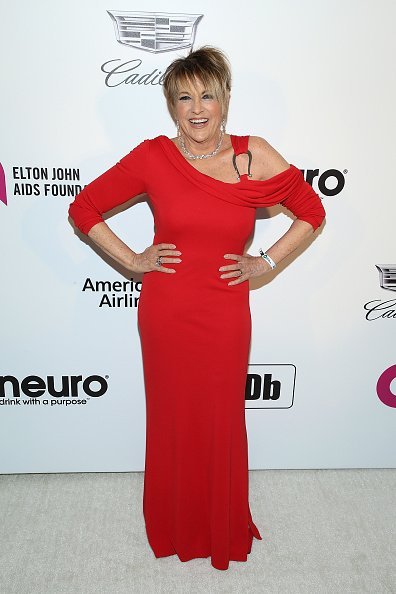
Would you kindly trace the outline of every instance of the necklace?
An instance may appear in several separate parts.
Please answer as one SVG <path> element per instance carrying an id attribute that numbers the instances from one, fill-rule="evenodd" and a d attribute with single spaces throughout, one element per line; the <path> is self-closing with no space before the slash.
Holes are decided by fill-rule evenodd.
<path id="1" fill-rule="evenodd" d="M 223 138 L 225 129 L 224 125 L 221 126 L 220 131 L 220 135 L 218 143 L 215 149 L 210 153 L 198 155 L 195 155 L 188 150 L 185 145 L 184 139 L 180 131 L 179 125 L 177 126 L 178 132 L 178 136 L 182 150 L 187 157 L 191 159 L 205 159 L 214 156 L 219 152 Z M 179 124 L 179 122 L 176 123 Z"/>

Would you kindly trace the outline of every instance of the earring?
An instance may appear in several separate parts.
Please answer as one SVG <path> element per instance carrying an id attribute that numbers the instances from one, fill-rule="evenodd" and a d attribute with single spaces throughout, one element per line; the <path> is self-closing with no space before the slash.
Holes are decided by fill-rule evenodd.
<path id="1" fill-rule="evenodd" d="M 179 120 L 176 120 L 177 134 L 178 138 L 179 137 L 181 136 L 180 127 Z"/>
<path id="2" fill-rule="evenodd" d="M 220 129 L 223 134 L 225 133 L 225 119 L 223 119 L 221 123 Z"/>

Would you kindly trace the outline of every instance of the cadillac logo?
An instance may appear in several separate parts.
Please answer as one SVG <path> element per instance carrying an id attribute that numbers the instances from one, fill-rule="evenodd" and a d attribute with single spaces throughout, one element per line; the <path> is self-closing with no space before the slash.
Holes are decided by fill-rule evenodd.
<path id="1" fill-rule="evenodd" d="M 380 286 L 385 289 L 389 290 L 396 291 L 396 265 L 376 265 L 376 267 L 379 271 L 380 275 Z"/>
<path id="2" fill-rule="evenodd" d="M 107 11 L 113 21 L 117 40 L 123 44 L 154 53 L 158 53 L 186 48 L 192 46 L 194 41 L 197 24 L 203 16 L 202 14 L 169 13 L 155 12 L 118 11 Z"/>

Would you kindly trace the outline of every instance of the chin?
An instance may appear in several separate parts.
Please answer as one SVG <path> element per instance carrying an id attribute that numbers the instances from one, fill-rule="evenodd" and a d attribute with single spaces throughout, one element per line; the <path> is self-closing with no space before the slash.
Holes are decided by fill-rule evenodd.
<path id="1" fill-rule="evenodd" d="M 216 131 L 213 127 L 207 128 L 209 127 L 198 128 L 194 128 L 190 126 L 189 125 L 188 132 L 189 134 L 193 136 L 204 137 L 209 137 L 216 133 Z"/>

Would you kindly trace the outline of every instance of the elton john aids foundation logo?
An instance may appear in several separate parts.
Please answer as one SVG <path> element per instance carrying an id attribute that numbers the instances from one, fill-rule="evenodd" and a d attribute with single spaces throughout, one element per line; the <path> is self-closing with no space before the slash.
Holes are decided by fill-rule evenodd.
<path id="1" fill-rule="evenodd" d="M 0 201 L 7 205 L 7 204 L 6 183 L 4 170 L 2 165 L 0 162 Z"/>
<path id="2" fill-rule="evenodd" d="M 383 372 L 379 378 L 377 384 L 377 394 L 380 400 L 387 406 L 394 408 L 396 408 L 396 365 L 392 365 Z"/>

